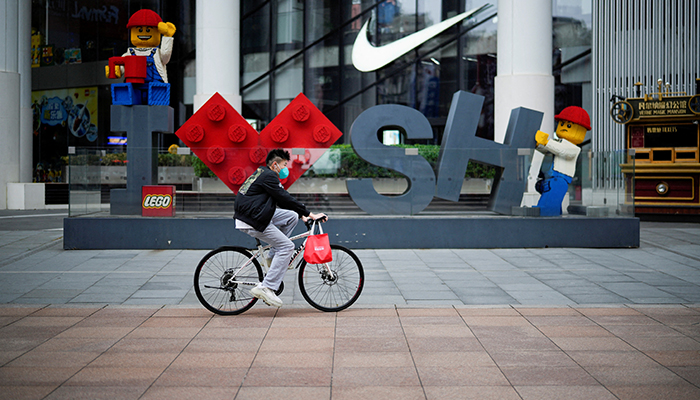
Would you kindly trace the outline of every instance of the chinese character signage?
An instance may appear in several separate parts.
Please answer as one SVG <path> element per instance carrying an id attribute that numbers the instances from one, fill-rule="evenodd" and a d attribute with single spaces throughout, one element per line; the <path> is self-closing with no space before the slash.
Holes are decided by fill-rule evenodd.
<path id="1" fill-rule="evenodd" d="M 643 99 L 627 99 L 635 111 L 634 118 L 645 117 L 693 116 L 694 114 L 689 107 L 688 97 L 674 97 L 669 99 L 644 101 Z"/>

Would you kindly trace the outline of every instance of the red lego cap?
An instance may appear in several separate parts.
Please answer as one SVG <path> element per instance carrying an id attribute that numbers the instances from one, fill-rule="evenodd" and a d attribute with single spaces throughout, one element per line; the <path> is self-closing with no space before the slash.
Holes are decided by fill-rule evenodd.
<path id="1" fill-rule="evenodd" d="M 130 29 L 135 26 L 142 26 L 157 27 L 162 20 L 160 16 L 155 12 L 151 10 L 147 9 L 141 9 L 133 14 L 130 18 L 127 25 L 127 29 Z"/>
<path id="2" fill-rule="evenodd" d="M 582 126 L 587 130 L 591 130 L 590 119 L 589 115 L 583 108 L 575 106 L 570 106 L 563 109 L 561 113 L 555 116 L 555 120 L 563 120 L 572 122 Z"/>

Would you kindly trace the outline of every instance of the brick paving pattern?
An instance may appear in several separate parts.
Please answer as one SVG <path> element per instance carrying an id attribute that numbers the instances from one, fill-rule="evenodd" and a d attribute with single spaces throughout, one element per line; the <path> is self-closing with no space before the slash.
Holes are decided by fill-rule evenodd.
<path id="1" fill-rule="evenodd" d="M 238 317 L 219 317 L 199 308 L 133 306 L 59 307 L 0 306 L 0 398 L 5 399 L 251 399 L 255 398 L 330 399 L 700 399 L 700 308 L 677 305 L 662 306 L 533 308 L 529 307 L 356 308 L 337 313 L 323 313 L 303 307 L 281 308 L 258 307 Z"/>
<path id="2" fill-rule="evenodd" d="M 243 315 L 227 317 L 214 316 L 200 306 L 192 290 L 192 271 L 205 252 L 182 250 L 156 251 L 62 251 L 61 216 L 0 213 L 0 399 L 26 399 L 342 399 L 700 399 L 700 224 L 642 223 L 639 249 L 460 249 L 358 250 L 366 272 L 366 287 L 356 305 L 340 313 L 320 313 L 305 303 L 296 286 L 294 270 L 285 277 L 284 306 L 279 311 L 260 303 Z"/>

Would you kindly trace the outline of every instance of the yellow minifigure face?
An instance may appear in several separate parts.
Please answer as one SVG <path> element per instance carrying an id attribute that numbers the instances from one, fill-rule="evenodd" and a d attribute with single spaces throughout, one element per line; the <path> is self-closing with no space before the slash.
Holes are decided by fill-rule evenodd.
<path id="1" fill-rule="evenodd" d="M 145 26 L 135 26 L 130 29 L 130 36 L 131 42 L 135 47 L 139 48 L 156 47 L 160 44 L 161 40 L 161 35 L 157 27 Z"/>
<path id="2" fill-rule="evenodd" d="M 569 121 L 561 120 L 557 123 L 556 134 L 559 138 L 565 139 L 570 142 L 577 145 L 583 142 L 587 131 L 585 127 Z"/>

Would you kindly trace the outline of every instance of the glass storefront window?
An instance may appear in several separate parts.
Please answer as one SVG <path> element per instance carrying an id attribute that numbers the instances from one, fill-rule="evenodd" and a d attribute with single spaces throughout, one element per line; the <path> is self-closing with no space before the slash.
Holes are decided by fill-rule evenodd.
<path id="1" fill-rule="evenodd" d="M 269 3 L 269 0 L 241 0 L 242 6 L 242 13 L 244 16 L 247 14 L 256 10 L 267 3 Z"/>
<path id="2" fill-rule="evenodd" d="M 440 22 L 445 18 L 453 16 L 457 14 L 456 3 L 451 5 L 456 8 L 452 10 L 446 10 L 453 2 L 445 1 L 440 2 L 427 0 L 417 0 L 417 15 L 418 24 L 417 29 L 419 30 L 429 26 L 431 26 Z"/>
<path id="3" fill-rule="evenodd" d="M 409 105 L 420 110 L 425 108 L 425 102 L 421 101 L 427 87 L 436 88 L 436 81 L 439 81 L 439 59 L 434 57 L 415 60 L 415 52 L 411 52 L 385 69 L 378 71 L 377 76 L 380 81 L 377 92 L 377 104 L 398 104 Z M 442 5 L 438 2 L 430 2 L 411 0 L 390 0 L 379 4 L 374 14 L 376 16 L 374 30 L 376 32 L 374 41 L 377 46 L 395 41 L 441 21 Z M 427 48 L 435 47 L 432 41 L 422 47 Z M 428 112 L 429 116 L 436 116 L 437 112 Z"/>
<path id="4" fill-rule="evenodd" d="M 177 121 L 183 108 L 175 106 L 182 101 L 183 91 L 181 85 L 188 74 L 193 76 L 195 0 L 103 0 L 99 1 L 85 0 L 32 0 L 31 14 L 32 36 L 32 66 L 37 67 L 32 72 L 33 150 L 34 180 L 38 182 L 64 183 L 66 178 L 62 171 L 66 165 L 70 148 L 83 147 L 102 147 L 108 153 L 122 151 L 125 144 L 120 142 L 119 135 L 112 135 L 110 129 L 110 114 L 111 100 L 110 85 L 105 83 L 104 70 L 108 58 L 122 55 L 131 44 L 126 26 L 131 15 L 142 8 L 152 9 L 165 21 L 174 23 L 176 27 L 174 58 L 167 68 L 171 85 L 171 103 L 174 107 Z M 159 139 L 159 146 L 166 148 L 176 140 L 171 136 Z M 191 70 L 183 72 L 189 64 Z"/>
<path id="5" fill-rule="evenodd" d="M 278 0 L 277 5 L 277 36 L 276 40 L 277 44 L 297 45 L 303 42 L 303 19 L 304 5 L 302 1 L 294 0 Z"/>
<path id="6" fill-rule="evenodd" d="M 178 30 L 175 37 L 186 52 L 194 48 L 193 22 L 194 16 L 194 0 L 182 0 L 167 2 L 163 0 L 76 0 L 70 1 L 48 0 L 32 0 L 32 48 L 37 48 L 36 66 L 71 64 L 106 60 L 110 57 L 121 56 L 130 44 L 126 25 L 133 13 L 143 8 L 155 11 L 164 21 L 174 22 Z"/>
<path id="7" fill-rule="evenodd" d="M 101 161 L 107 152 L 92 148 L 80 148 L 72 148 L 67 157 L 68 161 L 65 168 L 66 172 L 66 179 L 69 189 L 69 216 L 76 216 L 94 213 L 101 211 Z"/>
<path id="8" fill-rule="evenodd" d="M 588 0 L 553 0 L 553 74 L 555 78 L 555 110 L 559 111 L 568 106 L 575 105 L 591 110 L 592 101 L 590 52 L 592 43 L 592 2 Z"/>
<path id="9" fill-rule="evenodd" d="M 554 46 L 557 48 L 573 46 L 591 46 L 592 34 L 591 30 L 592 24 L 592 5 L 590 0 L 553 0 L 553 22 Z"/>
<path id="10" fill-rule="evenodd" d="M 331 31 L 339 24 L 340 11 L 342 2 L 333 2 L 322 0 L 307 0 L 308 5 L 307 14 L 309 20 L 306 26 L 306 37 L 308 44 L 322 37 Z M 359 6 L 358 11 L 359 14 Z"/>
<path id="11" fill-rule="evenodd" d="M 378 5 L 376 9 L 376 35 L 375 44 L 379 45 L 392 42 L 415 31 L 416 29 L 416 9 L 415 0 L 386 0 Z"/>
<path id="12" fill-rule="evenodd" d="M 497 8 L 492 8 L 470 20 L 468 23 L 476 26 L 460 38 L 461 51 L 459 63 L 461 63 L 460 73 L 461 89 L 484 97 L 484 104 L 477 130 L 477 136 L 489 139 L 494 139 L 494 84 L 497 71 L 497 18 L 492 16 L 497 12 Z M 464 6 L 466 11 L 488 4 L 495 4 L 489 1 L 481 0 L 466 0 Z"/>
<path id="13" fill-rule="evenodd" d="M 269 70 L 269 55 L 270 49 L 269 45 L 270 19 L 270 10 L 269 3 L 247 16 L 242 22 L 240 43 L 243 61 L 243 84 L 248 83 L 260 75 Z"/>
<path id="14" fill-rule="evenodd" d="M 275 117 L 270 115 L 270 97 L 269 93 L 270 89 L 270 80 L 269 76 L 251 86 L 242 93 L 244 102 L 242 115 L 246 118 L 260 121 L 264 124 L 261 128 Z"/>
<path id="15" fill-rule="evenodd" d="M 243 2 L 244 16 L 241 29 L 252 34 L 245 34 L 243 83 L 248 84 L 264 74 L 267 78 L 244 90 L 244 102 L 256 101 L 254 108 L 266 101 L 269 117 L 289 95 L 289 83 L 277 82 L 287 76 L 301 77 L 303 92 L 345 133 L 358 113 L 376 104 L 403 104 L 419 110 L 430 119 L 436 132 L 435 139 L 439 141 L 454 91 L 463 90 L 485 96 L 485 102 L 477 135 L 486 138 L 494 138 L 494 83 L 497 70 L 497 8 L 493 7 L 464 22 L 460 28 L 454 27 L 378 71 L 361 73 L 353 67 L 351 54 L 357 31 L 369 20 L 368 38 L 375 47 L 387 44 L 456 15 L 488 4 L 497 5 L 493 0 L 349 0 L 338 2 L 326 0 L 281 0 L 265 2 L 249 0 Z M 553 28 L 554 36 L 553 63 L 556 82 L 557 110 L 566 105 L 585 105 L 586 82 L 578 76 L 572 77 L 568 66 L 556 67 L 576 52 L 590 45 L 591 0 L 553 0 Z M 271 27 L 275 28 L 257 35 L 261 27 Z M 301 68 L 302 74 L 292 74 L 293 68 Z M 294 67 L 288 65 L 290 58 L 295 56 Z M 583 74 L 591 68 L 584 66 Z M 266 36 L 271 31 L 274 37 Z"/>
<path id="16" fill-rule="evenodd" d="M 303 92 L 303 57 L 299 56 L 287 63 L 282 67 L 276 70 L 275 75 L 275 90 L 276 106 L 275 115 L 283 110 L 299 93 Z"/>
<path id="17" fill-rule="evenodd" d="M 135 2 L 124 0 L 105 0 L 98 2 L 87 0 L 64 1 L 46 0 L 32 0 L 32 26 L 34 39 L 33 43 L 39 44 L 40 57 L 38 66 L 69 64 L 105 60 L 113 56 L 119 56 L 125 52 L 128 45 L 128 33 L 125 27 L 129 18 L 133 12 L 141 8 L 148 8 L 161 13 L 160 0 L 146 0 Z"/>
<path id="18" fill-rule="evenodd" d="M 337 35 L 333 35 L 308 50 L 308 62 L 305 75 L 306 83 L 306 88 L 305 92 L 307 96 L 321 111 L 337 104 L 339 100 L 340 92 L 339 59 L 338 44 L 338 39 Z"/>
<path id="19" fill-rule="evenodd" d="M 269 75 L 261 79 L 263 75 L 270 70 L 270 6 L 269 2 L 249 0 L 243 0 L 243 17 L 241 23 L 241 35 L 240 39 L 242 66 L 242 76 L 241 83 L 244 87 L 259 79 L 258 81 L 242 91 L 244 106 L 243 117 L 269 122 L 270 118 L 269 103 L 270 97 Z"/>

